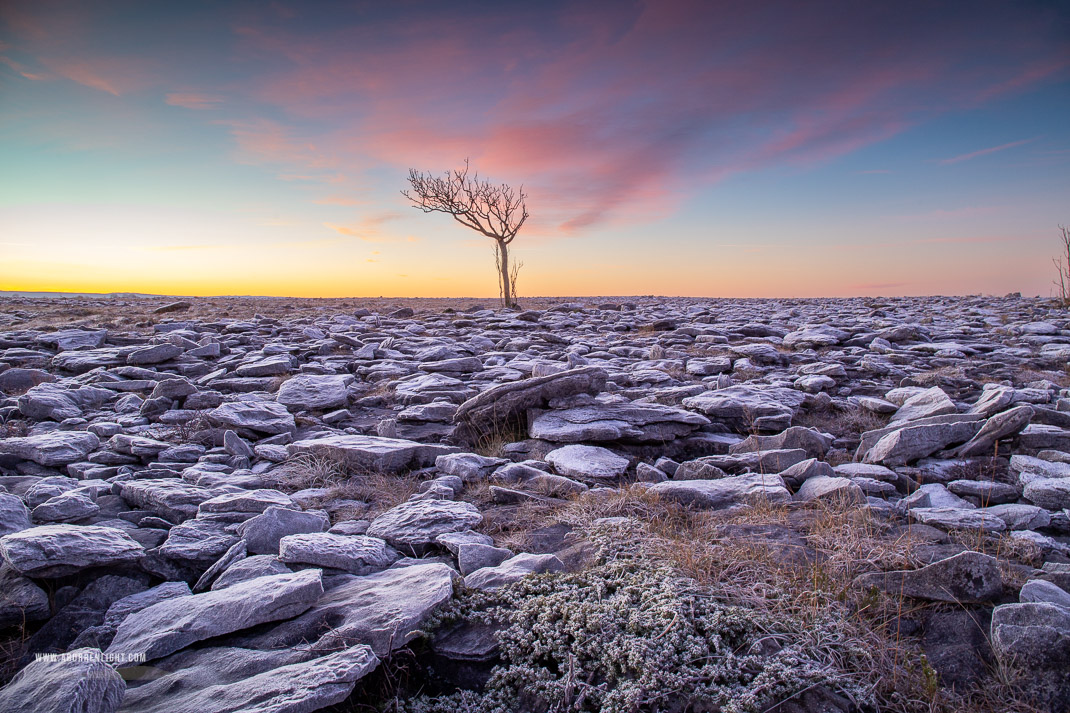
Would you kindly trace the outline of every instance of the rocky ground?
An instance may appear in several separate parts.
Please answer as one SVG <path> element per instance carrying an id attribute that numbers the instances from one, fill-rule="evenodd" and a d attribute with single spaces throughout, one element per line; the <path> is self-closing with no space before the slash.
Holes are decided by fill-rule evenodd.
<path id="1" fill-rule="evenodd" d="M 1070 711 L 1070 315 L 1052 302 L 1009 297 L 810 300 L 593 299 L 528 301 L 523 311 L 505 311 L 471 300 L 308 300 L 7 297 L 0 304 L 0 620 L 3 632 L 3 711 L 751 711 Z"/>

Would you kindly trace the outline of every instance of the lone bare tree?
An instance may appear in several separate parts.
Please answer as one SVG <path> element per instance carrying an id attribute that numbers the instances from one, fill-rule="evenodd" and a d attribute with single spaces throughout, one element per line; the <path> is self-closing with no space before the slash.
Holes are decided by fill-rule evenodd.
<path id="1" fill-rule="evenodd" d="M 1053 282 L 1055 286 L 1059 291 L 1058 297 L 1063 307 L 1070 306 L 1070 228 L 1060 225 L 1062 250 L 1058 257 L 1053 257 L 1052 260 L 1058 272 L 1058 280 Z"/>
<path id="2" fill-rule="evenodd" d="M 447 171 L 443 177 L 437 177 L 410 169 L 408 179 L 411 189 L 402 191 L 403 196 L 424 213 L 439 212 L 448 214 L 461 224 L 495 240 L 501 295 L 503 306 L 510 307 L 514 306 L 516 269 L 510 272 L 508 248 L 529 215 L 526 208 L 526 196 L 522 185 L 518 191 L 505 184 L 495 185 L 473 173 L 469 176 L 469 162 L 466 158 L 463 169 Z"/>

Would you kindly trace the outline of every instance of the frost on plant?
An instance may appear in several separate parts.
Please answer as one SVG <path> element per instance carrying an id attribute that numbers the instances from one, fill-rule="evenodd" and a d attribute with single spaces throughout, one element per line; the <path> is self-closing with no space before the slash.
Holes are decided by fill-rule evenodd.
<path id="1" fill-rule="evenodd" d="M 506 622 L 500 636 L 502 664 L 495 669 L 483 694 L 465 691 L 437 699 L 413 699 L 407 703 L 413 713 L 470 711 L 509 713 L 516 711 L 722 711 L 726 713 L 757 712 L 817 684 L 839 689 L 857 699 L 862 695 L 832 668 L 811 656 L 794 639 L 790 622 L 776 622 L 755 611 L 718 602 L 691 581 L 643 555 L 628 551 L 620 531 L 613 537 L 602 537 L 600 564 L 580 573 L 536 575 L 510 586 L 492 596 L 476 595 L 460 606 L 456 613 Z"/>

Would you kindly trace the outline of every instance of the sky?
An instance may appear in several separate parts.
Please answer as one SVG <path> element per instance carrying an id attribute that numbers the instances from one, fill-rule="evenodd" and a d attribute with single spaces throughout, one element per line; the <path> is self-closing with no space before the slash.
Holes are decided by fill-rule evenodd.
<path id="1" fill-rule="evenodd" d="M 758 297 L 960 294 L 1051 295 L 1061 225 L 1070 223 L 1070 5 L 1057 2 L 678 1 L 538 2 L 150 2 L 7 0 L 0 4 L 0 290 L 323 296 L 492 296 L 498 293 L 492 241 L 440 215 L 415 211 L 401 194 L 410 168 L 440 174 L 469 162 L 480 176 L 525 189 L 530 217 L 512 246 L 521 296 L 650 295 Z"/>

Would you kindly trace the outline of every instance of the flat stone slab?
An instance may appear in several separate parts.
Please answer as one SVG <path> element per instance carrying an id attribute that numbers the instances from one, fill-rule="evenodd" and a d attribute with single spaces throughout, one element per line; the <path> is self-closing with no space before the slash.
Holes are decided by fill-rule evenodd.
<path id="1" fill-rule="evenodd" d="M 855 584 L 861 587 L 874 586 L 887 592 L 926 600 L 958 603 L 980 603 L 996 600 L 1003 592 L 1003 583 L 998 560 L 994 557 L 971 551 L 967 551 L 914 570 L 864 574 L 856 579 Z"/>
<path id="2" fill-rule="evenodd" d="M 109 527 L 56 524 L 29 528 L 0 538 L 0 557 L 21 574 L 34 577 L 57 577 L 72 574 L 91 567 L 128 565 L 138 561 L 144 552 L 143 547 L 122 530 Z"/>
<path id="3" fill-rule="evenodd" d="M 482 522 L 483 518 L 477 508 L 469 503 L 449 500 L 420 500 L 405 502 L 385 512 L 373 520 L 367 531 L 367 536 L 380 538 L 399 548 L 421 548 L 434 543 L 440 535 L 468 530 Z"/>
<path id="4" fill-rule="evenodd" d="M 720 509 L 738 505 L 764 501 L 774 504 L 785 504 L 791 501 L 791 495 L 778 475 L 747 474 L 711 480 L 668 481 L 652 485 L 647 491 L 660 497 L 701 508 Z"/>
<path id="5" fill-rule="evenodd" d="M 133 713 L 243 713 L 253 711 L 268 713 L 304 713 L 321 709 L 344 701 L 350 694 L 358 681 L 378 667 L 379 659 L 368 646 L 359 645 L 312 660 L 288 664 L 226 682 L 194 688 L 188 678 L 180 685 L 174 685 L 176 676 L 165 676 L 155 683 L 131 690 L 124 699 L 122 711 Z"/>
<path id="6" fill-rule="evenodd" d="M 70 652 L 62 659 L 35 659 L 19 672 L 11 682 L 0 691 L 0 709 L 8 713 L 112 713 L 117 710 L 124 697 L 126 685 L 123 679 L 102 656 L 98 649 L 82 648 Z"/>
<path id="7" fill-rule="evenodd" d="M 237 401 L 223 404 L 208 413 L 208 418 L 214 425 L 236 429 L 244 429 L 270 435 L 293 432 L 296 428 L 294 417 L 283 404 L 272 401 Z"/>
<path id="8" fill-rule="evenodd" d="M 326 457 L 351 470 L 395 474 L 433 465 L 437 457 L 459 451 L 456 447 L 434 444 L 424 444 L 409 440 L 359 435 L 336 435 L 298 441 L 286 447 L 291 456 L 306 454 Z"/>
<path id="9" fill-rule="evenodd" d="M 560 474 L 574 478 L 605 479 L 617 479 L 626 472 L 629 465 L 629 459 L 617 455 L 607 449 L 598 446 L 570 445 L 549 452 L 544 459 Z"/>
<path id="10" fill-rule="evenodd" d="M 65 466 L 85 459 L 88 454 L 100 446 L 99 438 L 94 433 L 74 431 L 53 431 L 24 437 L 7 438 L 0 441 L 0 463 L 6 460 L 19 460 L 30 461 L 46 467 Z"/>
<path id="11" fill-rule="evenodd" d="M 165 600 L 126 617 L 120 625 L 106 653 L 113 654 L 144 654 L 149 661 L 180 650 L 193 643 L 268 622 L 291 618 L 304 612 L 323 594 L 322 573 L 317 568 L 300 572 L 258 578 L 218 590 Z"/>
<path id="12" fill-rule="evenodd" d="M 709 419 L 691 411 L 658 404 L 632 403 L 611 403 L 584 406 L 543 412 L 532 421 L 529 431 L 529 437 L 559 443 L 575 443 L 623 441 L 638 442 L 664 442 L 685 436 L 710 423 Z"/>
<path id="13" fill-rule="evenodd" d="M 291 621 L 283 622 L 267 632 L 241 638 L 236 641 L 239 645 L 262 649 L 268 649 L 311 644 L 312 650 L 331 651 L 343 647 L 366 643 L 381 658 L 404 646 L 416 636 L 423 622 L 452 596 L 456 571 L 443 563 L 427 563 L 389 569 L 371 575 L 356 577 L 329 590 L 307 611 Z"/>
<path id="14" fill-rule="evenodd" d="M 276 400 L 291 409 L 310 410 L 325 410 L 344 407 L 348 400 L 348 387 L 354 380 L 351 375 L 322 375 L 298 374 L 285 381 L 279 389 Z"/>
<path id="15" fill-rule="evenodd" d="M 363 575 L 381 571 L 401 557 L 381 538 L 356 535 L 342 535 L 320 532 L 285 536 L 279 541 L 279 560 L 286 564 L 301 564 L 338 569 L 352 574 Z"/>

